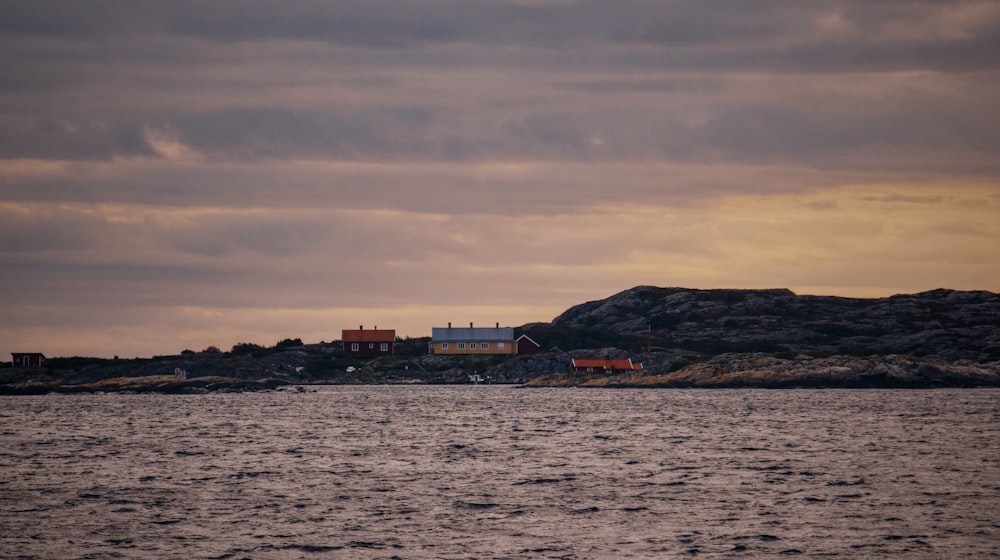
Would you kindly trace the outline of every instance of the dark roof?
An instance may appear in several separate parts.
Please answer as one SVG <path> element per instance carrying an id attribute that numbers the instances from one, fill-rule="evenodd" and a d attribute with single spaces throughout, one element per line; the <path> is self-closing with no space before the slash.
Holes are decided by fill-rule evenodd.
<path id="1" fill-rule="evenodd" d="M 461 328 L 439 327 L 432 327 L 432 338 L 434 342 L 465 341 L 500 341 L 502 342 L 514 340 L 514 329 L 511 327 L 469 327 Z"/>
<path id="2" fill-rule="evenodd" d="M 395 338 L 395 329 L 383 330 L 374 329 L 372 330 L 366 330 L 362 329 L 356 330 L 348 330 L 342 330 L 342 342 L 394 342 Z"/>

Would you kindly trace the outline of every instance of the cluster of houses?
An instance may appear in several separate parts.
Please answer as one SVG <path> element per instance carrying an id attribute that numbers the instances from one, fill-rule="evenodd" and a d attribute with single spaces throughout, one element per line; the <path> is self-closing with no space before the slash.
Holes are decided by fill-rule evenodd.
<path id="1" fill-rule="evenodd" d="M 529 336 L 523 335 L 516 338 L 513 327 L 501 327 L 498 322 L 494 327 L 475 327 L 472 322 L 466 327 L 453 327 L 449 322 L 447 327 L 434 327 L 428 350 L 431 355 L 531 355 L 541 351 L 540 345 Z M 346 354 L 353 357 L 373 357 L 394 355 L 396 338 L 395 329 L 365 329 L 362 324 L 358 329 L 343 329 L 341 338 Z M 576 371 L 594 373 L 625 373 L 643 369 L 641 364 L 628 359 L 573 359 L 571 366 Z M 41 353 L 12 353 L 12 363 L 13 367 L 35 368 L 44 366 L 45 358 Z"/>
<path id="2" fill-rule="evenodd" d="M 433 327 L 428 350 L 431 355 L 531 355 L 541 351 L 540 345 L 526 334 L 515 338 L 514 328 L 502 327 L 497 323 L 492 327 L 475 327 L 473 323 L 466 327 L 454 327 L 449 322 L 447 327 Z M 390 355 L 394 354 L 395 329 L 365 329 L 363 325 L 356 329 L 342 329 L 342 340 L 345 352 L 352 357 L 366 357 Z M 642 363 L 634 362 L 630 359 L 596 359 L 573 359 L 571 365 L 574 371 L 605 374 L 634 372 L 643 369 Z"/>
<path id="3" fill-rule="evenodd" d="M 475 327 L 472 322 L 467 327 L 453 327 L 450 322 L 447 327 L 433 327 L 428 350 L 430 354 L 443 355 L 521 355 L 538 353 L 541 349 L 538 343 L 525 334 L 515 339 L 513 327 L 500 327 L 499 322 L 493 327 Z M 390 355 L 394 354 L 395 329 L 365 329 L 363 325 L 356 329 L 343 329 L 341 338 L 346 354 L 355 357 Z"/>

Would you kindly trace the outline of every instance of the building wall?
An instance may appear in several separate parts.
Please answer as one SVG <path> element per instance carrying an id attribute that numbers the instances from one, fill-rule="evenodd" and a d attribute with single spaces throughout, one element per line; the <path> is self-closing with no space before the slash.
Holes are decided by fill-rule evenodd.
<path id="1" fill-rule="evenodd" d="M 615 374 L 630 373 L 636 370 L 631 369 L 619 369 L 613 368 L 591 367 L 576 367 L 575 371 L 579 372 L 596 373 Z"/>
<path id="2" fill-rule="evenodd" d="M 440 355 L 514 355 L 517 351 L 517 346 L 513 335 L 515 330 L 511 327 L 502 327 L 498 324 L 494 327 L 474 327 L 471 323 L 468 328 L 463 327 L 453 328 L 449 322 L 449 327 L 432 327 L 432 341 L 429 346 L 429 353 Z"/>
<path id="3" fill-rule="evenodd" d="M 644 369 L 642 363 L 633 363 L 631 359 L 610 359 L 606 360 L 596 359 L 573 359 L 570 364 L 574 371 L 591 373 L 600 372 L 611 374 L 627 373 Z"/>
<path id="4" fill-rule="evenodd" d="M 435 341 L 430 343 L 430 353 L 438 355 L 515 355 L 517 348 L 513 340 L 493 341 L 475 340 L 477 341 Z M 486 344 L 486 348 L 482 347 Z"/>
<path id="5" fill-rule="evenodd" d="M 357 342 L 344 342 L 344 349 L 347 354 L 351 356 L 375 356 L 392 355 L 394 352 L 394 342 L 373 342 L 359 341 Z"/>
<path id="6" fill-rule="evenodd" d="M 538 345 L 531 340 L 529 340 L 525 337 L 521 337 L 516 342 L 518 355 L 530 355 L 540 353 L 541 349 Z"/>
<path id="7" fill-rule="evenodd" d="M 12 367 L 42 367 L 44 360 L 44 356 L 39 353 L 12 353 Z"/>
<path id="8" fill-rule="evenodd" d="M 350 356 L 358 357 L 363 356 L 385 356 L 394 354 L 395 334 L 395 329 L 384 330 L 374 329 L 370 330 L 362 328 L 356 329 L 342 329 L 342 340 L 345 352 Z"/>

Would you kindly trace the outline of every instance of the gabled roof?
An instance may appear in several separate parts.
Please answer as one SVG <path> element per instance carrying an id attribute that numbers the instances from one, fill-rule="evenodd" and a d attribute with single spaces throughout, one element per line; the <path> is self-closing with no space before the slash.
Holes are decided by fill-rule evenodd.
<path id="1" fill-rule="evenodd" d="M 577 368 L 589 368 L 611 370 L 639 370 L 643 368 L 642 363 L 633 363 L 631 359 L 574 359 L 572 361 L 572 367 Z"/>
<path id="2" fill-rule="evenodd" d="M 517 338 L 518 343 L 521 339 L 525 339 L 527 340 L 536 346 L 540 348 L 540 344 L 539 344 L 526 334 L 524 334 Z"/>
<path id="3" fill-rule="evenodd" d="M 342 342 L 394 342 L 395 338 L 395 329 L 383 330 L 376 329 L 372 330 L 359 329 L 357 330 L 352 329 L 350 330 L 346 329 L 342 331 Z"/>

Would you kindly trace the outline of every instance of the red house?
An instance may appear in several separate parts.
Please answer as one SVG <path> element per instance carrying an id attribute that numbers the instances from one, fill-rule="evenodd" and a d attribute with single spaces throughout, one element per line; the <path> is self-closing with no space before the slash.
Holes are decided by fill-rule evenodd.
<path id="1" fill-rule="evenodd" d="M 578 372 L 599 373 L 611 374 L 626 373 L 644 369 L 642 363 L 633 363 L 631 359 L 625 359 L 572 359 L 572 365 L 573 369 Z"/>
<path id="2" fill-rule="evenodd" d="M 350 356 L 373 356 L 390 355 L 394 353 L 395 329 L 385 330 L 378 330 L 377 326 L 372 330 L 364 330 L 363 324 L 356 330 L 342 330 L 342 338 L 345 352 Z"/>
<path id="3" fill-rule="evenodd" d="M 12 367 L 37 368 L 42 367 L 45 360 L 43 353 L 12 353 Z"/>

